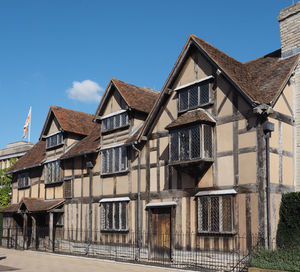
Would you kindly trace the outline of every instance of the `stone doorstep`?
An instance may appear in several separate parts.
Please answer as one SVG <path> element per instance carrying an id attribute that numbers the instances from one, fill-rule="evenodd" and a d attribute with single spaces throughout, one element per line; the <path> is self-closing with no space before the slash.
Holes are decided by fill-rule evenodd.
<path id="1" fill-rule="evenodd" d="M 251 267 L 249 267 L 248 270 L 248 272 L 287 272 L 289 271 L 276 270 L 266 269 Z"/>

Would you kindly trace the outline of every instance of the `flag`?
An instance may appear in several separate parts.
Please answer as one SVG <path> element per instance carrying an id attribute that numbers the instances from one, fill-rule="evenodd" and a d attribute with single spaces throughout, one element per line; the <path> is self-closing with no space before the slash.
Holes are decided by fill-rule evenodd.
<path id="1" fill-rule="evenodd" d="M 25 122 L 24 129 L 24 133 L 22 138 L 26 138 L 29 126 L 31 119 L 31 105 L 29 111 L 29 112 Z"/>

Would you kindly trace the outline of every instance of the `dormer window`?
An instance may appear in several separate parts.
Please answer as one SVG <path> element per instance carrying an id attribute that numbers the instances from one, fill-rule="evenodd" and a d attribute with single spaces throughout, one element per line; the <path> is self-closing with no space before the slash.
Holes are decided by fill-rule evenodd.
<path id="1" fill-rule="evenodd" d="M 208 104 L 211 103 L 210 89 L 211 87 L 210 81 L 213 77 L 208 77 L 208 78 L 186 85 L 180 87 L 176 89 L 175 89 L 178 93 L 178 111 L 179 113 L 184 112 L 188 110 L 194 109 Z"/>
<path id="2" fill-rule="evenodd" d="M 62 132 L 57 132 L 59 133 L 52 134 L 48 136 L 47 135 L 46 142 L 46 147 L 47 149 L 50 148 L 63 144 L 63 137 Z"/>
<path id="3" fill-rule="evenodd" d="M 102 131 L 104 132 L 120 128 L 124 127 L 128 125 L 128 113 L 125 111 L 123 110 L 116 113 L 110 114 L 102 117 Z"/>

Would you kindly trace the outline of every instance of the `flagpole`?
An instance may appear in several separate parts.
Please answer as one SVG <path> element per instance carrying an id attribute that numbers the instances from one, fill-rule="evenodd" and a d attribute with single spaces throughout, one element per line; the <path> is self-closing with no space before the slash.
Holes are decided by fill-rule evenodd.
<path id="1" fill-rule="evenodd" d="M 29 125 L 28 140 L 28 144 L 30 142 L 30 138 L 31 128 L 31 120 L 32 108 L 30 105 L 30 114 Z"/>

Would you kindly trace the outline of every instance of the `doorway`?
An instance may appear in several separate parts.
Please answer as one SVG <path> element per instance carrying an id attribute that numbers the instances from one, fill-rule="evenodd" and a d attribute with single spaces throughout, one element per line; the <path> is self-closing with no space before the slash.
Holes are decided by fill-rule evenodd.
<path id="1" fill-rule="evenodd" d="M 150 258 L 154 260 L 159 260 L 170 261 L 171 257 L 171 207 L 163 208 L 153 208 L 149 210 L 150 214 Z"/>

